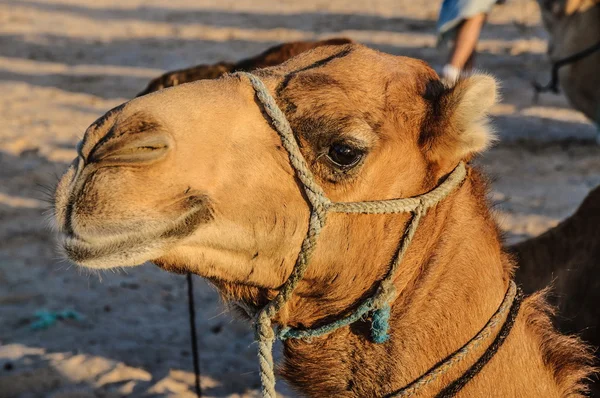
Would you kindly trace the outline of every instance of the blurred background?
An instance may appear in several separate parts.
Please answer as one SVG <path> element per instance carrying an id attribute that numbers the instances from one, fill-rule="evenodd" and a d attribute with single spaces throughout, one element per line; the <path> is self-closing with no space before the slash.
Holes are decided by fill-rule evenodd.
<path id="1" fill-rule="evenodd" d="M 230 62 L 253 56 L 280 42 L 347 37 L 385 52 L 424 59 L 439 71 L 448 57 L 447 51 L 436 47 L 440 1 L 390 0 L 283 0 L 157 1 L 145 0 L 0 0 L 0 397 L 49 397 L 194 396 L 185 284 L 185 277 L 164 273 L 152 265 L 99 273 L 83 270 L 62 261 L 55 247 L 45 196 L 75 156 L 75 146 L 89 124 L 111 108 L 134 97 L 152 79 L 166 71 L 203 63 Z M 548 35 L 542 25 L 536 1 L 514 0 L 493 9 L 478 41 L 477 67 L 497 76 L 501 80 L 503 101 L 493 109 L 493 118 L 501 140 L 498 145 L 478 161 L 493 179 L 491 199 L 495 205 L 495 214 L 510 243 L 542 233 L 573 212 L 591 188 L 600 184 L 600 159 L 595 127 L 561 95 L 544 94 L 533 104 L 532 79 L 547 81 L 550 69 L 546 54 Z M 259 381 L 251 329 L 228 314 L 215 291 L 196 277 L 196 298 L 204 395 L 218 397 L 258 397 Z M 281 381 L 279 387 L 284 396 L 295 396 Z"/>

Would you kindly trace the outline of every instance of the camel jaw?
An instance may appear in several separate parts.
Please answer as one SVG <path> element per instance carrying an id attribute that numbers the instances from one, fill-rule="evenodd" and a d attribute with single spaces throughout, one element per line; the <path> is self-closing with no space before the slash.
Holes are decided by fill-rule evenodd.
<path id="1" fill-rule="evenodd" d="M 180 241 L 193 234 L 199 226 L 208 222 L 211 218 L 210 211 L 204 206 L 198 206 L 169 223 L 163 228 L 153 231 L 143 231 L 139 233 L 131 233 L 99 238 L 83 238 L 74 234 L 62 233 L 59 243 L 65 257 L 77 264 L 84 267 L 98 269 L 106 269 L 127 266 L 136 266 L 158 258 Z"/>

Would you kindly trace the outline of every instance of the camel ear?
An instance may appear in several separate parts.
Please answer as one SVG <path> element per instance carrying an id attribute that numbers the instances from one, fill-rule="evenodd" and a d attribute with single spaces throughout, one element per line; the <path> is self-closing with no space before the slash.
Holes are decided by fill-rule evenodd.
<path id="1" fill-rule="evenodd" d="M 455 164 L 461 160 L 468 160 L 471 156 L 484 151 L 496 140 L 494 132 L 489 124 L 488 113 L 497 100 L 497 84 L 495 79 L 487 75 L 477 74 L 459 80 L 453 87 L 434 90 L 438 93 L 426 95 L 426 99 L 430 100 L 430 114 L 422 132 L 420 141 L 427 157 L 434 162 Z"/>

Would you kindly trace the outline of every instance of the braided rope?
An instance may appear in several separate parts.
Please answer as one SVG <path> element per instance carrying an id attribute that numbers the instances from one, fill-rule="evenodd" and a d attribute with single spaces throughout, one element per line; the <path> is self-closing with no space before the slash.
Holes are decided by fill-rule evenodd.
<path id="1" fill-rule="evenodd" d="M 273 126 L 281 138 L 283 147 L 286 149 L 292 166 L 301 182 L 312 206 L 318 213 L 325 212 L 325 209 L 330 202 L 326 197 L 322 189 L 317 183 L 301 152 L 291 127 L 285 115 L 278 106 L 266 87 L 262 81 L 254 75 L 244 72 L 238 72 L 237 74 L 247 77 L 250 81 L 265 111 L 268 115 Z"/>
<path id="2" fill-rule="evenodd" d="M 517 294 L 517 288 L 515 282 L 511 280 L 509 286 L 502 302 L 498 309 L 481 330 L 481 331 L 462 347 L 436 365 L 424 374 L 400 390 L 388 396 L 389 398 L 406 397 L 412 396 L 421 388 L 433 382 L 440 376 L 446 373 L 453 366 L 464 359 L 469 353 L 475 350 L 490 336 L 501 321 L 505 313 L 511 308 Z"/>
<path id="3" fill-rule="evenodd" d="M 279 291 L 276 297 L 261 309 L 255 319 L 255 338 L 258 343 L 258 352 L 263 398 L 276 398 L 274 367 L 272 352 L 275 336 L 272 325 L 272 319 L 281 309 L 289 299 L 307 269 L 317 244 L 317 239 L 325 223 L 328 212 L 372 214 L 393 213 L 413 213 L 388 272 L 381 282 L 374 296 L 366 300 L 347 316 L 320 328 L 304 329 L 283 328 L 278 334 L 279 339 L 294 338 L 309 338 L 323 335 L 355 322 L 373 311 L 372 332 L 374 341 L 380 343 L 387 341 L 390 315 L 390 303 L 396 294 L 393 278 L 407 251 L 422 218 L 430 207 L 434 206 L 453 192 L 466 179 L 466 167 L 464 163 L 459 163 L 446 180 L 433 190 L 418 197 L 377 201 L 332 203 L 317 183 L 301 152 L 289 122 L 264 84 L 258 77 L 246 72 L 239 72 L 234 75 L 246 77 L 250 82 L 265 112 L 269 116 L 271 124 L 279 135 L 283 146 L 287 151 L 290 163 L 302 185 L 310 205 L 310 215 L 307 232 L 291 274 Z"/>
<path id="4" fill-rule="evenodd" d="M 262 394 L 264 398 L 276 398 L 275 384 L 274 365 L 273 357 L 272 353 L 274 340 L 275 338 L 271 324 L 271 320 L 264 311 L 259 314 L 257 323 L 256 321 L 255 338 L 258 343 L 258 355 L 262 388 Z"/>
<path id="5" fill-rule="evenodd" d="M 414 212 L 420 205 L 425 211 L 435 205 L 447 197 L 466 178 L 466 169 L 465 165 L 462 161 L 443 182 L 433 190 L 419 196 L 411 198 L 406 198 L 377 201 L 353 202 L 343 202 L 331 203 L 329 211 L 341 213 L 350 213 L 373 214 L 393 213 Z"/>
<path id="6" fill-rule="evenodd" d="M 272 327 L 272 319 L 289 299 L 294 289 L 305 273 L 316 246 L 316 241 L 326 221 L 327 210 L 330 204 L 321 188 L 316 182 L 303 156 L 287 119 L 261 80 L 252 74 L 241 72 L 239 74 L 248 77 L 264 109 L 281 139 L 282 143 L 288 154 L 292 166 L 303 185 L 305 193 L 311 205 L 311 213 L 307 232 L 291 274 L 278 293 L 276 297 L 261 310 L 255 322 L 255 332 L 259 347 L 259 362 L 261 377 L 263 398 L 276 398 L 274 368 L 272 353 L 272 347 L 275 336 Z"/>
<path id="7" fill-rule="evenodd" d="M 349 325 L 364 317 L 368 313 L 374 310 L 382 308 L 392 300 L 395 295 L 395 288 L 392 282 L 392 278 L 396 270 L 401 262 L 419 224 L 423 211 L 419 206 L 408 226 L 407 231 L 400 247 L 396 254 L 391 267 L 386 276 L 381 282 L 377 293 L 372 297 L 367 299 L 349 315 L 338 320 L 320 327 L 311 329 L 296 329 L 287 327 L 280 330 L 278 337 L 282 340 L 290 338 L 307 338 L 318 337 L 329 333 L 341 327 Z"/>
<path id="8" fill-rule="evenodd" d="M 520 288 L 517 288 L 517 292 L 509 311 L 505 321 L 493 342 L 488 347 L 483 355 L 466 371 L 459 377 L 437 394 L 435 398 L 452 398 L 471 380 L 476 376 L 493 357 L 506 340 L 512 329 L 516 321 L 523 297 L 523 294 Z"/>

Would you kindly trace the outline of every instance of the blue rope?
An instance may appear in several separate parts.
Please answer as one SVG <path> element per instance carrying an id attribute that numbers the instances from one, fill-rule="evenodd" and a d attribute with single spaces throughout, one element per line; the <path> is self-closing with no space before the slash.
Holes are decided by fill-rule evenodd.
<path id="1" fill-rule="evenodd" d="M 381 344 L 386 342 L 389 338 L 389 321 L 391 313 L 391 308 L 388 302 L 383 308 L 374 311 L 372 319 L 371 332 L 372 338 L 375 343 Z"/>
<path id="2" fill-rule="evenodd" d="M 70 319 L 78 321 L 84 318 L 83 316 L 77 312 L 73 310 L 65 310 L 58 312 L 43 310 L 39 310 L 34 315 L 37 320 L 30 324 L 30 330 L 39 330 L 46 329 L 54 325 L 57 321 L 62 320 Z"/>
<path id="3" fill-rule="evenodd" d="M 330 333 L 337 329 L 351 324 L 365 317 L 369 312 L 373 312 L 371 323 L 372 340 L 376 343 L 383 343 L 389 339 L 388 331 L 389 329 L 390 305 L 386 304 L 382 309 L 378 309 L 374 308 L 377 302 L 375 297 L 371 297 L 363 302 L 358 308 L 349 315 L 336 321 L 317 328 L 305 329 L 286 327 L 280 329 L 277 336 L 280 340 L 284 341 L 291 338 L 298 339 L 309 339 L 322 336 Z"/>

